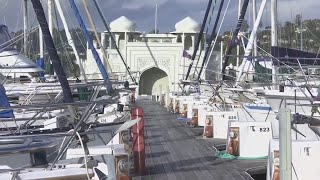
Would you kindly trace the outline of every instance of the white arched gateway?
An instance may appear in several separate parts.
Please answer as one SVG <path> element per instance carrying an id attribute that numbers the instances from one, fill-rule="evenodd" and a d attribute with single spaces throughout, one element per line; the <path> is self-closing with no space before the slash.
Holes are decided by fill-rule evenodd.
<path id="1" fill-rule="evenodd" d="M 183 56 L 184 51 L 191 55 L 193 52 L 196 40 L 200 27 L 198 23 L 189 17 L 182 20 L 175 25 L 175 31 L 165 34 L 146 34 L 136 31 L 136 24 L 127 18 L 123 16 L 110 23 L 111 32 L 113 33 L 117 44 L 124 58 L 140 87 L 139 93 L 153 95 L 166 91 L 179 91 L 181 90 L 178 84 L 180 80 L 184 78 L 191 60 Z M 101 33 L 101 40 L 103 43 L 103 47 L 97 47 L 99 53 L 99 48 L 105 48 L 108 54 L 108 60 L 112 69 L 112 72 L 118 74 L 120 80 L 130 80 L 125 68 L 115 48 L 112 44 L 107 32 Z M 89 74 L 93 74 L 97 72 L 97 68 L 95 64 L 91 52 L 87 50 L 86 73 Z M 205 45 L 203 41 L 200 45 L 201 46 Z M 202 62 L 202 58 L 200 58 L 200 65 Z M 199 47 L 199 49 L 204 49 L 203 47 Z M 205 54 L 202 51 L 202 56 Z M 200 53 L 198 50 L 198 57 Z"/>
<path id="2" fill-rule="evenodd" d="M 159 94 L 165 90 L 169 87 L 169 81 L 167 73 L 162 70 L 158 68 L 153 67 L 143 72 L 142 73 L 140 77 L 139 86 L 139 94 L 147 94 L 145 95 Z"/>

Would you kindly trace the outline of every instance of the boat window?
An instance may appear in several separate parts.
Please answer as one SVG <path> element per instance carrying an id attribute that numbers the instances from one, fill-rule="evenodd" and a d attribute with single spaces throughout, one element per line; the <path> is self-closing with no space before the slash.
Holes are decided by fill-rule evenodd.
<path id="1" fill-rule="evenodd" d="M 29 77 L 27 76 L 20 76 L 20 82 L 30 82 L 31 81 Z"/>

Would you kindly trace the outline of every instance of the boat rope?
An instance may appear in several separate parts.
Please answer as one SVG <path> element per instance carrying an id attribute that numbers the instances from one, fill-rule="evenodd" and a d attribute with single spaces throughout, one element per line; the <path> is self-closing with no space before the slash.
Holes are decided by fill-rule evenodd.
<path id="1" fill-rule="evenodd" d="M 84 154 L 84 162 L 86 170 L 87 178 L 89 180 L 90 180 L 89 171 L 88 171 L 87 156 L 86 151 L 81 137 L 79 133 L 77 131 L 75 132 L 82 147 Z"/>
<path id="2" fill-rule="evenodd" d="M 88 6 L 86 0 L 82 0 L 83 5 L 88 19 L 92 29 L 93 29 L 94 34 L 97 42 L 100 47 L 100 49 L 102 53 L 104 60 L 105 63 L 106 61 L 107 68 L 110 74 L 112 74 L 112 70 L 108 60 L 107 54 L 102 44 L 98 34 L 97 31 L 96 27 L 93 21 L 92 17 L 88 8 Z"/>

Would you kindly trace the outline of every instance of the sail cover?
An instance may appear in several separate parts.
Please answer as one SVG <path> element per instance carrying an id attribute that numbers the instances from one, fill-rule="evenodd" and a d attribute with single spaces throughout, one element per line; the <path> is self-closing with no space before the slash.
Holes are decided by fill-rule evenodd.
<path id="1" fill-rule="evenodd" d="M 10 105 L 8 99 L 6 95 L 6 93 L 5 89 L 1 83 L 0 86 L 0 107 L 10 107 Z M 12 109 L 8 110 L 4 109 L 1 109 L 0 112 L 0 118 L 14 118 L 13 111 Z"/>
<path id="2" fill-rule="evenodd" d="M 274 59 L 273 61 L 275 65 L 280 66 L 285 64 L 293 66 L 295 65 L 299 65 L 299 61 L 301 65 L 320 65 L 320 59 L 314 59 L 316 58 L 320 58 L 320 56 L 317 54 L 299 50 L 288 48 L 280 47 L 276 46 L 272 46 L 271 49 L 271 53 L 273 57 L 277 58 L 279 59 Z"/>

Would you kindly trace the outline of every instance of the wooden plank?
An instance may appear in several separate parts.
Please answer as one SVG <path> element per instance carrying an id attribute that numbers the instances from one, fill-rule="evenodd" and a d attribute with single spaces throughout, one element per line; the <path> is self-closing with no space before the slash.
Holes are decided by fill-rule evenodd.
<path id="1" fill-rule="evenodd" d="M 248 179 L 249 177 L 244 171 L 248 168 L 265 164 L 265 160 L 252 161 L 228 160 L 222 160 L 215 157 L 216 150 L 212 147 L 217 144 L 224 144 L 226 140 L 203 139 L 198 135 L 202 128 L 194 129 L 176 122 L 177 116 L 169 112 L 164 108 L 151 101 L 143 101 L 138 104 L 144 108 L 145 114 L 146 154 L 146 165 L 148 170 L 145 176 L 138 176 L 133 179 L 140 177 L 143 179 L 178 179 L 190 179 L 194 180 L 199 179 L 224 180 L 237 180 Z"/>

